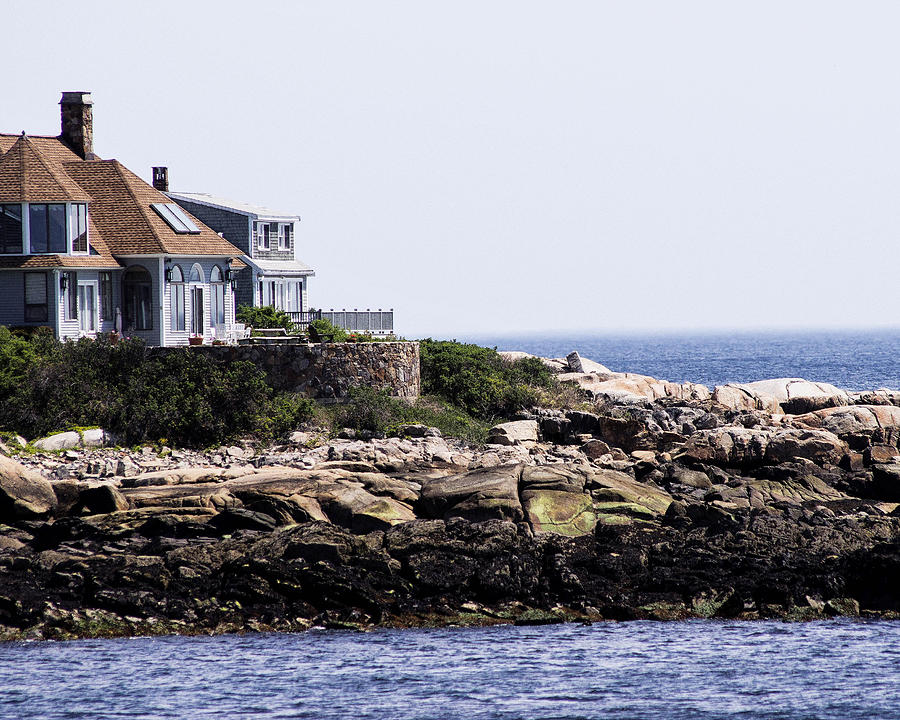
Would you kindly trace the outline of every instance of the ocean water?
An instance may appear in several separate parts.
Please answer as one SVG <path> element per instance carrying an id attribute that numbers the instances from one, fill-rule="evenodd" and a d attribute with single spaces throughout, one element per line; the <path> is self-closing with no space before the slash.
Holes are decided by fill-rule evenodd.
<path id="1" fill-rule="evenodd" d="M 619 335 L 579 334 L 504 336 L 474 335 L 457 339 L 503 350 L 520 350 L 544 357 L 564 357 L 573 350 L 618 372 L 634 372 L 676 382 L 696 382 L 710 386 L 732 382 L 744 382 L 781 377 L 800 377 L 810 380 L 830 383 L 847 390 L 900 389 L 900 329 L 855 331 L 736 332 L 732 333 Z"/>
<path id="2" fill-rule="evenodd" d="M 137 718 L 150 719 L 347 718 L 474 720 L 531 718 L 680 719 L 762 718 L 844 720 L 900 717 L 900 622 L 838 621 L 806 623 L 693 621 L 673 623 L 638 622 L 534 627 L 505 626 L 481 629 L 387 630 L 364 633 L 317 631 L 293 635 L 269 634 L 195 638 L 174 637 L 0 645 L 0 718 L 14 720 Z"/>

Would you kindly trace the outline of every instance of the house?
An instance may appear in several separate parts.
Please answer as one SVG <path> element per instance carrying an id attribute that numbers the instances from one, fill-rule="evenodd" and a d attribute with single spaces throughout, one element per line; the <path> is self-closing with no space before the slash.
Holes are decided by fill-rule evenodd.
<path id="1" fill-rule="evenodd" d="M 234 321 L 235 302 L 232 280 L 244 267 L 241 250 L 114 159 L 102 160 L 93 151 L 92 97 L 86 92 L 63 92 L 61 103 L 61 133 L 58 137 L 0 134 L 0 324 L 18 327 L 48 326 L 60 340 L 117 330 L 155 345 L 187 345 L 191 336 L 224 337 Z"/>
<path id="2" fill-rule="evenodd" d="M 296 238 L 300 217 L 296 214 L 279 212 L 263 207 L 230 200 L 204 193 L 170 192 L 168 186 L 168 170 L 164 167 L 155 167 L 153 171 L 154 186 L 177 203 L 186 211 L 220 233 L 244 253 L 243 261 L 248 266 L 235 274 L 235 296 L 237 305 L 262 306 L 273 306 L 288 313 L 294 322 L 304 324 L 309 321 L 308 280 L 316 274 L 310 267 L 298 259 Z"/>

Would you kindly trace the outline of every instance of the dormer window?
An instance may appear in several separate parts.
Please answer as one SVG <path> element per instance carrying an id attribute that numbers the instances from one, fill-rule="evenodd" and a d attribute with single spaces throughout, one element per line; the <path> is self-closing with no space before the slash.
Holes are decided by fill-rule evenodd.
<path id="1" fill-rule="evenodd" d="M 88 233 L 88 212 L 86 203 L 35 203 L 17 204 L 0 204 L 0 254 L 86 254 L 90 252 Z"/>
<path id="2" fill-rule="evenodd" d="M 32 203 L 29 206 L 29 231 L 31 252 L 35 254 L 44 253 L 67 253 L 66 217 L 66 205 L 61 203 L 48 204 Z"/>

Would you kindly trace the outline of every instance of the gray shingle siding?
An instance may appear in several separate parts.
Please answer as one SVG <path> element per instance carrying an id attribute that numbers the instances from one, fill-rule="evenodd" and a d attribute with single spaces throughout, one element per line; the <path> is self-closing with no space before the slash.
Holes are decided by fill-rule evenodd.
<path id="1" fill-rule="evenodd" d="M 217 232 L 222 233 L 225 238 L 246 254 L 250 255 L 250 245 L 248 217 L 244 214 L 200 204 L 177 198 L 177 203 L 190 213 Z"/>
<path id="2" fill-rule="evenodd" d="M 237 272 L 235 291 L 236 304 L 239 306 L 244 305 L 254 306 L 254 284 L 252 278 L 252 269 L 248 267 Z"/>

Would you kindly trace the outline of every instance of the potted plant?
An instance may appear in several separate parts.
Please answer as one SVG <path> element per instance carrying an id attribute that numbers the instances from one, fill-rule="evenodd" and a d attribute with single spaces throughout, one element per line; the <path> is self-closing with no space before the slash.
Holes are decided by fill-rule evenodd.
<path id="1" fill-rule="evenodd" d="M 194 346 L 198 346 L 203 344 L 203 336 L 189 336 L 189 345 Z"/>

